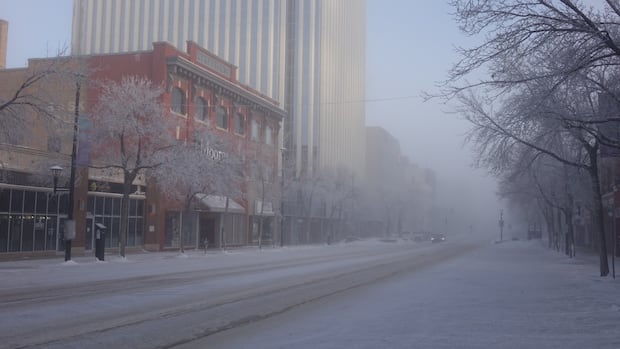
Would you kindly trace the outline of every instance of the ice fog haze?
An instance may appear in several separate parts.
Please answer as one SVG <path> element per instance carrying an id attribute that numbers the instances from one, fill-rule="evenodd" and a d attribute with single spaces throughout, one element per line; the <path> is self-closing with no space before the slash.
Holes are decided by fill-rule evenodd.
<path id="1" fill-rule="evenodd" d="M 464 140 L 469 124 L 454 113 L 452 107 L 434 99 L 425 102 L 421 96 L 423 92 L 437 92 L 437 84 L 446 78 L 448 70 L 456 60 L 455 46 L 466 45 L 470 39 L 461 34 L 451 14 L 452 10 L 445 1 L 367 0 L 367 31 L 366 122 L 368 126 L 381 126 L 399 141 L 402 154 L 421 167 L 432 169 L 437 177 L 435 212 L 437 217 L 443 216 L 441 229 L 446 230 L 444 220 L 448 220 L 448 233 L 469 230 L 470 224 L 476 232 L 495 231 L 500 208 L 495 196 L 496 184 L 483 170 L 472 169 L 473 156 Z M 53 2 L 0 0 L 0 13 L 10 22 L 7 67 L 20 67 L 25 65 L 28 58 L 54 56 L 59 47 L 70 47 L 71 14 L 72 0 L 62 0 Z M 34 16 L 35 20 L 22 20 Z"/>
<path id="2" fill-rule="evenodd" d="M 471 150 L 465 142 L 465 136 L 470 124 L 455 113 L 453 107 L 437 99 L 423 100 L 422 93 L 432 94 L 438 92 L 438 85 L 447 78 L 447 72 L 457 60 L 455 47 L 469 45 L 473 40 L 461 34 L 451 14 L 452 9 L 443 1 L 423 2 L 400 0 L 383 1 L 369 0 L 367 12 L 367 105 L 366 114 L 367 124 L 384 128 L 400 141 L 402 153 L 420 166 L 434 170 L 437 177 L 437 190 L 436 197 L 437 215 L 441 217 L 442 223 L 437 229 L 443 229 L 447 218 L 447 234 L 468 231 L 471 224 L 474 232 L 485 234 L 495 234 L 501 208 L 496 196 L 496 182 L 483 170 L 472 167 L 474 160 Z"/>

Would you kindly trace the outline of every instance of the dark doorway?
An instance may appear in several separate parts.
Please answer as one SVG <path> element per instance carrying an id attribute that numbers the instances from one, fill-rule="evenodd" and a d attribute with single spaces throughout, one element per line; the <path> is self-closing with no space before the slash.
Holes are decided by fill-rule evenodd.
<path id="1" fill-rule="evenodd" d="M 204 215 L 200 215 L 199 224 L 200 237 L 199 243 L 202 248 L 204 248 L 204 244 L 205 238 L 208 242 L 208 247 L 216 247 L 215 234 L 215 219 L 211 217 Z"/>

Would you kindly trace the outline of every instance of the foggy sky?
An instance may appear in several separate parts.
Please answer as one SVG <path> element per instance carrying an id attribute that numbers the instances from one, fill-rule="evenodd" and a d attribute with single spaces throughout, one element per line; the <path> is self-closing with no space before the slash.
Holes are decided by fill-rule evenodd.
<path id="1" fill-rule="evenodd" d="M 366 119 L 368 125 L 382 126 L 400 141 L 402 153 L 421 166 L 435 170 L 438 181 L 437 204 L 445 209 L 449 224 L 448 233 L 469 229 L 470 223 L 475 229 L 496 233 L 500 207 L 495 197 L 496 183 L 484 170 L 476 170 L 471 167 L 473 159 L 469 146 L 464 144 L 464 136 L 470 124 L 453 113 L 451 108 L 436 100 L 424 102 L 420 96 L 423 91 L 430 93 L 436 92 L 438 83 L 446 79 L 448 70 L 458 60 L 454 46 L 471 45 L 475 40 L 462 35 L 451 15 L 452 10 L 444 1 L 376 0 L 367 0 L 367 100 Z"/>

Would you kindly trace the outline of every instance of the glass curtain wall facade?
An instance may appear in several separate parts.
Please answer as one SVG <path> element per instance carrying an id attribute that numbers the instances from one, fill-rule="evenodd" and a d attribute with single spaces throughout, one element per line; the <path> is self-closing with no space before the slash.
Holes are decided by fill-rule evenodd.
<path id="1" fill-rule="evenodd" d="M 67 215 L 66 209 L 68 195 L 64 193 L 54 195 L 49 189 L 45 188 L 14 186 L 3 186 L 0 190 L 0 252 L 64 251 L 64 245 L 62 238 L 63 225 Z M 85 250 L 92 250 L 94 246 L 95 223 L 100 223 L 105 225 L 107 229 L 106 240 L 106 247 L 118 247 L 120 223 L 120 196 L 112 194 L 89 194 L 86 224 Z M 126 246 L 143 246 L 144 208 L 144 199 L 130 199 L 128 221 L 128 229 Z"/>
<path id="2" fill-rule="evenodd" d="M 88 198 L 86 223 L 85 250 L 91 250 L 96 242 L 94 240 L 95 224 L 100 223 L 104 225 L 107 229 L 105 240 L 105 248 L 115 248 L 119 246 L 119 238 L 121 215 L 120 209 L 121 199 L 121 195 L 115 194 L 96 193 L 90 192 Z M 131 247 L 142 246 L 144 239 L 144 198 L 130 198 L 128 208 L 128 224 L 126 240 L 126 246 Z"/>
<path id="3" fill-rule="evenodd" d="M 167 211 L 165 214 L 165 224 L 164 247 L 169 248 L 180 248 L 182 242 L 184 248 L 189 248 L 202 249 L 206 239 L 210 247 L 240 246 L 248 243 L 246 220 L 244 215 L 233 213 L 210 212 L 198 211 Z"/>
<path id="4" fill-rule="evenodd" d="M 61 251 L 65 246 L 59 242 L 60 236 L 57 231 L 62 231 L 63 218 L 66 217 L 66 212 L 62 208 L 66 207 L 67 195 L 53 195 L 49 189 L 17 186 L 3 186 L 0 190 L 0 252 Z"/>
<path id="5" fill-rule="evenodd" d="M 335 168 L 342 167 L 356 174 L 356 178 L 362 178 L 365 165 L 365 57 L 366 5 L 365 0 L 289 0 L 289 36 L 288 83 L 286 102 L 290 117 L 290 123 L 286 125 L 284 144 L 295 164 L 297 174 L 306 172 L 313 173 L 322 168 Z"/>

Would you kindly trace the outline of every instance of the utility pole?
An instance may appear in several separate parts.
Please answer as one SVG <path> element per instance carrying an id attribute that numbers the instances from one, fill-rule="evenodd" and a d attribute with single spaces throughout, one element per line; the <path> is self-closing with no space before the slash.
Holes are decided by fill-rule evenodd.
<path id="1" fill-rule="evenodd" d="M 282 147 L 281 149 L 281 166 L 280 189 L 280 247 L 284 247 L 284 221 L 285 223 L 284 216 L 284 187 L 285 181 L 284 183 L 285 167 L 285 154 L 286 148 Z"/>
<path id="2" fill-rule="evenodd" d="M 503 208 L 500 212 L 499 226 L 500 228 L 500 241 L 503 241 L 503 229 L 504 225 L 503 212 Z"/>

